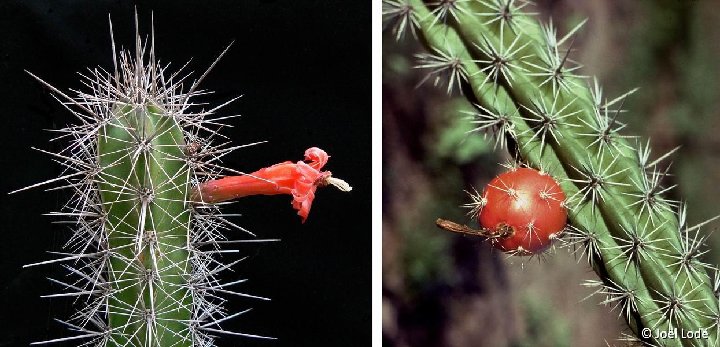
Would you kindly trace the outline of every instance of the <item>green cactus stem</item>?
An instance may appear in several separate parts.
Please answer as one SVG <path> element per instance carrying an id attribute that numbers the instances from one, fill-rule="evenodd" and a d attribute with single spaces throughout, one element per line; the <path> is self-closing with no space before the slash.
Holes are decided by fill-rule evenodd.
<path id="1" fill-rule="evenodd" d="M 529 2 L 517 0 L 448 0 L 432 1 L 412 0 L 384 0 L 384 15 L 399 40 L 409 30 L 429 51 L 418 55 L 418 68 L 429 70 L 424 82 L 445 83 L 447 92 L 461 91 L 476 108 L 475 121 L 478 129 L 492 133 L 524 164 L 548 172 L 559 180 L 568 200 L 570 225 L 564 241 L 586 257 L 601 280 L 585 283 L 598 288 L 596 293 L 604 297 L 603 303 L 617 306 L 636 335 L 647 344 L 667 346 L 717 345 L 720 314 L 713 284 L 706 271 L 712 267 L 700 260 L 704 240 L 699 227 L 688 227 L 685 222 L 684 205 L 661 196 L 669 189 L 661 186 L 662 177 L 667 173 L 658 165 L 661 158 L 649 163 L 649 150 L 631 136 L 619 134 L 625 126 L 620 119 L 622 102 L 632 91 L 610 101 L 604 98 L 596 80 L 593 85 L 577 73 L 581 67 L 569 58 L 573 35 L 583 24 L 574 27 L 566 36 L 558 37 L 552 24 L 541 24 L 525 11 Z M 705 340 L 677 339 L 658 339 L 655 332 L 674 328 L 684 331 L 707 331 L 709 338 Z M 644 327 L 653 330 L 650 338 L 640 334 Z"/>
<path id="2" fill-rule="evenodd" d="M 229 146 L 227 140 L 217 141 L 223 118 L 213 115 L 217 109 L 193 111 L 192 97 L 205 93 L 196 89 L 210 69 L 184 91 L 181 70 L 171 74 L 155 60 L 154 31 L 148 42 L 143 42 L 136 29 L 135 54 L 126 51 L 114 52 L 114 68 L 111 72 L 97 68 L 84 77 L 83 82 L 90 90 L 71 97 L 31 74 L 52 91 L 77 116 L 77 123 L 58 130 L 68 145 L 58 153 L 42 152 L 50 155 L 64 167 L 62 176 L 23 189 L 59 182 L 74 195 L 56 215 L 68 219 L 73 231 L 62 257 L 29 265 L 61 263 L 70 275 L 61 279 L 52 279 L 64 292 L 47 296 L 77 296 L 78 312 L 66 320 L 58 320 L 74 332 L 71 336 L 34 343 L 72 342 L 86 346 L 170 346 L 174 347 L 211 346 L 219 334 L 261 338 L 267 337 L 222 329 L 222 323 L 246 312 L 229 313 L 223 307 L 228 295 L 268 300 L 236 289 L 245 279 L 222 283 L 218 277 L 244 258 L 233 260 L 221 246 L 230 243 L 273 241 L 260 239 L 226 219 L 217 203 L 191 201 L 191 192 L 202 184 L 236 171 L 218 165 L 218 158 L 242 146 Z M 228 240 L 222 233 L 236 228 L 248 234 L 248 239 Z"/>
<path id="3" fill-rule="evenodd" d="M 109 298 L 108 306 L 115 308 L 108 312 L 109 327 L 127 327 L 119 330 L 132 333 L 118 333 L 113 340 L 119 346 L 130 344 L 135 345 L 156 344 L 162 346 L 190 346 L 191 342 L 183 332 L 191 318 L 192 299 L 186 281 L 186 274 L 190 273 L 188 257 L 188 236 L 190 213 L 186 203 L 189 186 L 190 170 L 183 158 L 184 138 L 182 130 L 177 121 L 157 104 L 138 105 L 119 107 L 100 131 L 98 139 L 99 178 L 98 186 L 106 218 L 105 225 L 110 250 L 108 280 L 115 283 L 127 283 L 127 286 L 118 286 L 118 293 Z"/>

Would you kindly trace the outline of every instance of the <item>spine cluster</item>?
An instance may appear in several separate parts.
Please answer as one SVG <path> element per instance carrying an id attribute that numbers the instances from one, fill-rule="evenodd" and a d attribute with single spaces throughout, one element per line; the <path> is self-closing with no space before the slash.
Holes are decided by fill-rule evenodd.
<path id="1" fill-rule="evenodd" d="M 56 215 L 70 225 L 72 233 L 59 258 L 29 265 L 60 263 L 68 272 L 67 276 L 53 280 L 63 291 L 48 297 L 73 297 L 78 308 L 74 315 L 60 322 L 72 331 L 71 336 L 44 341 L 38 344 L 69 341 L 82 346 L 212 346 L 216 336 L 224 334 L 266 338 L 261 336 L 229 331 L 222 328 L 221 323 L 247 312 L 229 313 L 222 307 L 229 295 L 267 300 L 236 290 L 244 279 L 221 283 L 219 276 L 244 259 L 229 260 L 236 251 L 224 249 L 226 244 L 264 241 L 228 220 L 218 204 L 191 201 L 191 191 L 201 183 L 233 171 L 222 166 L 219 158 L 242 146 L 232 146 L 218 131 L 229 117 L 215 116 L 217 108 L 195 111 L 194 97 L 209 93 L 198 89 L 198 85 L 218 60 L 197 80 L 188 84 L 189 75 L 182 71 L 171 72 L 155 59 L 154 34 L 143 42 L 137 29 L 134 51 L 116 51 L 112 41 L 114 67 L 110 72 L 100 68 L 90 69 L 82 75 L 86 91 L 79 91 L 70 96 L 35 77 L 55 93 L 57 99 L 73 113 L 78 122 L 57 131 L 68 145 L 58 153 L 45 152 L 63 167 L 62 176 L 32 186 L 55 184 L 72 192 L 72 197 Z M 229 240 L 225 236 L 230 229 L 238 229 L 246 233 L 247 239 Z M 184 91 L 184 83 L 191 87 Z"/>
<path id="2" fill-rule="evenodd" d="M 601 303 L 612 305 L 624 316 L 633 332 L 646 344 L 668 346 L 717 345 L 720 316 L 717 294 L 718 281 L 712 281 L 707 272 L 715 268 L 701 261 L 705 239 L 698 226 L 686 226 L 685 205 L 661 196 L 671 188 L 660 185 L 667 172 L 660 163 L 671 153 L 654 160 L 650 159 L 649 145 L 619 132 L 626 126 L 621 121 L 622 103 L 633 91 L 608 101 L 596 80 L 591 83 L 578 73 L 581 66 L 569 58 L 573 34 L 582 27 L 582 23 L 560 38 L 554 25 L 538 23 L 526 9 L 529 3 L 521 0 L 383 0 L 384 21 L 398 41 L 411 34 L 427 48 L 427 52 L 417 55 L 419 68 L 428 71 L 423 83 L 445 84 L 448 94 L 458 90 L 475 106 L 474 123 L 479 131 L 495 136 L 497 145 L 508 148 L 517 159 L 527 165 L 547 172 L 560 181 L 570 222 L 564 241 L 589 262 L 601 280 L 588 282 L 603 299 Z M 658 330 L 708 331 L 709 339 L 662 339 L 639 337 L 643 328 Z"/>

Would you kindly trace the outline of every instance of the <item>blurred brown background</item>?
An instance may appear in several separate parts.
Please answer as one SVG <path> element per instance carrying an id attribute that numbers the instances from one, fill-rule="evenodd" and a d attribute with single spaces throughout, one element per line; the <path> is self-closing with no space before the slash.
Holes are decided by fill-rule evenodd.
<path id="1" fill-rule="evenodd" d="M 459 205 L 469 202 L 463 189 L 481 188 L 502 169 L 506 154 L 501 150 L 494 151 L 489 138 L 465 133 L 473 128 L 458 110 L 471 108 L 458 94 L 447 98 L 444 90 L 428 84 L 416 87 L 425 72 L 416 70 L 413 55 L 424 50 L 409 36 L 397 43 L 389 32 L 383 36 L 383 347 L 547 346 L 589 346 L 624 345 L 616 339 L 627 330 L 616 309 L 596 306 L 603 299 L 597 295 L 583 300 L 594 290 L 580 286 L 584 280 L 597 278 L 585 262 L 563 248 L 547 255 L 543 261 L 510 258 L 475 239 L 446 234 L 433 226 L 437 216 L 470 223 Z M 538 0 L 532 9 L 543 22 L 552 17 L 561 35 L 585 18 L 590 20 L 578 33 L 571 57 L 583 64 L 582 75 L 597 76 L 610 99 L 634 87 L 641 87 L 624 105 L 623 121 L 630 124 L 624 133 L 652 139 L 653 158 L 679 145 L 683 147 L 673 157 L 672 176 L 666 178 L 665 186 L 680 184 L 668 197 L 688 202 L 689 222 L 696 223 L 720 214 L 720 204 L 715 203 L 720 192 L 720 88 L 720 0 Z M 720 265 L 720 234 L 711 235 L 706 262 Z M 716 222 L 702 229 L 709 234 L 720 224 Z"/>

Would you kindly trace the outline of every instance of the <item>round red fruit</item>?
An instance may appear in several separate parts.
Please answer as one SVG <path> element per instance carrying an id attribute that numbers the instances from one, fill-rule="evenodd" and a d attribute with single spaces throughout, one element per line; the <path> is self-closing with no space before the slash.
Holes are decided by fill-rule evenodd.
<path id="1" fill-rule="evenodd" d="M 489 230 L 490 234 L 499 236 L 490 238 L 493 246 L 506 252 L 518 255 L 529 255 L 538 254 L 547 249 L 555 238 L 559 236 L 567 223 L 567 212 L 563 204 L 565 195 L 559 185 L 550 175 L 531 168 L 518 168 L 499 175 L 490 182 L 483 193 L 484 206 L 478 216 L 478 221 L 483 228 Z"/>

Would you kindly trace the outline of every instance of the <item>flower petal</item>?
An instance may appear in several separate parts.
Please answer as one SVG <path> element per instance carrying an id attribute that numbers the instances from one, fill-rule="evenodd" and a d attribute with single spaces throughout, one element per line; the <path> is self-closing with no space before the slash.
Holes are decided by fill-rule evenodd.
<path id="1" fill-rule="evenodd" d="M 331 178 L 331 171 L 320 171 L 327 163 L 329 158 L 328 154 L 320 148 L 312 147 L 305 151 L 305 161 L 299 161 L 295 163 L 288 161 L 263 168 L 248 175 L 232 176 L 208 181 L 200 184 L 191 194 L 191 201 L 213 203 L 235 199 L 251 195 L 265 195 L 290 194 L 293 198 L 292 205 L 298 212 L 304 223 L 308 216 L 314 199 L 317 187 L 332 184 L 337 186 L 346 191 L 350 190 L 349 185 L 343 181 Z M 337 181 L 342 182 L 344 185 L 338 185 Z"/>
<path id="2" fill-rule="evenodd" d="M 298 211 L 298 215 L 301 216 L 303 223 L 304 223 L 308 215 L 313 202 L 318 184 L 321 180 L 329 174 L 321 172 L 310 165 L 303 162 L 297 162 L 295 169 L 297 174 L 292 192 L 293 198 L 292 206 Z M 327 161 L 327 156 L 325 153 L 325 157 L 320 159 Z"/>
<path id="3" fill-rule="evenodd" d="M 318 170 L 322 169 L 328 161 L 329 157 L 325 151 L 317 147 L 311 147 L 305 151 L 305 160 L 311 162 L 309 165 L 315 169 Z"/>

